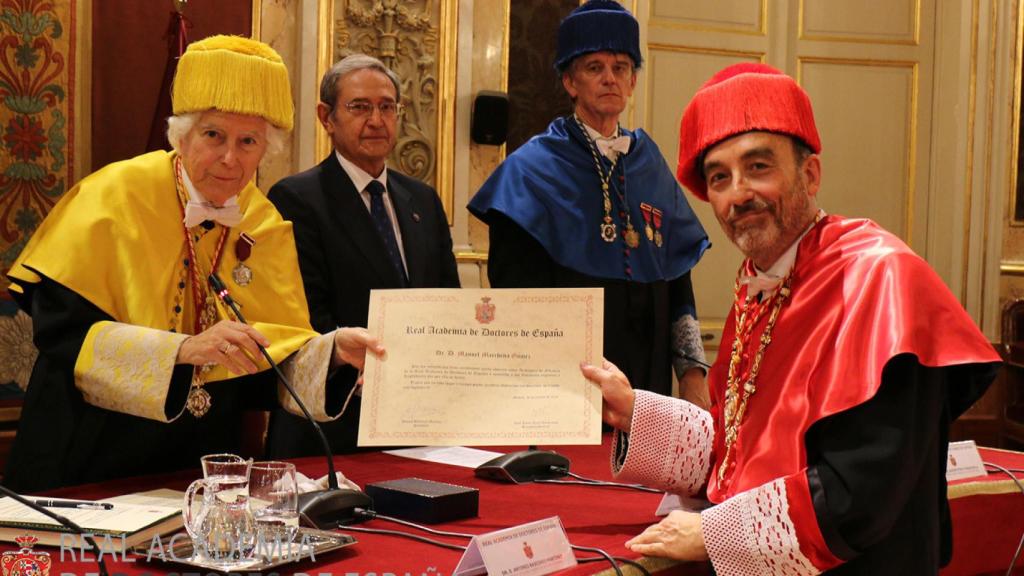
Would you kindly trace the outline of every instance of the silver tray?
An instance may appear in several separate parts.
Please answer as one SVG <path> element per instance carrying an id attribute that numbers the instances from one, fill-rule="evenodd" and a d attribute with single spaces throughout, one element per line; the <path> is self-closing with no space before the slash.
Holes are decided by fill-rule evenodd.
<path id="1" fill-rule="evenodd" d="M 289 549 L 284 545 L 257 547 L 254 559 L 228 564 L 212 563 L 193 556 L 193 549 L 190 537 L 185 532 L 161 537 L 159 550 L 155 540 L 131 549 L 135 554 L 149 561 L 165 562 L 197 567 L 224 573 L 231 572 L 256 572 L 277 567 L 294 562 L 311 561 L 321 555 L 357 543 L 356 539 L 348 534 L 300 527 L 292 540 L 294 547 Z"/>

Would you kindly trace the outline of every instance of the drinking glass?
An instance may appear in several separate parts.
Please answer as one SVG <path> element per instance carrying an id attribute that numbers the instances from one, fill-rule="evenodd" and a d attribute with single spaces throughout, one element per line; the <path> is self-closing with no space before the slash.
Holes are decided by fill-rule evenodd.
<path id="1" fill-rule="evenodd" d="M 296 470 L 294 464 L 278 461 L 254 462 L 251 471 L 249 489 L 250 498 L 249 503 L 256 523 L 258 544 L 289 544 L 294 537 L 299 525 L 299 517 L 297 509 L 297 489 Z"/>

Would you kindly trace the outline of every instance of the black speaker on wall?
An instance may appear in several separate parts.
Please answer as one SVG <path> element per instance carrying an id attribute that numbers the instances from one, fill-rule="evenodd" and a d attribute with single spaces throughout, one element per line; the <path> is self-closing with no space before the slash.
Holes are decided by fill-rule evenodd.
<path id="1" fill-rule="evenodd" d="M 471 139 L 478 144 L 495 145 L 501 145 L 506 141 L 508 130 L 509 101 L 507 93 L 496 91 L 480 91 L 475 98 L 472 112 L 471 129 Z"/>

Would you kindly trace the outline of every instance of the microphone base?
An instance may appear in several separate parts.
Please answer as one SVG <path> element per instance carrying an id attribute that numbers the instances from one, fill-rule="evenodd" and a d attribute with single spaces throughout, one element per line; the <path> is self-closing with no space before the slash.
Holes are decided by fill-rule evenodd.
<path id="1" fill-rule="evenodd" d="M 570 466 L 570 460 L 562 455 L 552 451 L 546 450 L 529 449 L 500 456 L 482 464 L 474 470 L 477 477 L 506 482 L 519 483 L 532 482 L 539 479 L 555 479 L 567 476 Z"/>
<path id="2" fill-rule="evenodd" d="M 328 489 L 298 495 L 298 510 L 301 523 L 320 529 L 330 530 L 342 525 L 352 524 L 365 521 L 364 517 L 355 513 L 356 508 L 367 510 L 373 510 L 373 499 L 360 491 L 348 489 Z"/>

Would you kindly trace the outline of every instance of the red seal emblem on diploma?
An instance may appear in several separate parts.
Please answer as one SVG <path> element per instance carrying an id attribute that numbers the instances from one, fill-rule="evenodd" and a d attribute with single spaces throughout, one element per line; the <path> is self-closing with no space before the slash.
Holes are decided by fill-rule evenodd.
<path id="1" fill-rule="evenodd" d="M 490 297 L 481 297 L 481 302 L 475 305 L 476 315 L 475 317 L 478 322 L 482 324 L 487 324 L 493 321 L 495 317 L 496 306 L 490 302 Z"/>
<path id="2" fill-rule="evenodd" d="M 32 547 L 38 542 L 38 538 L 27 534 L 14 539 L 20 547 L 20 551 L 6 551 L 0 557 L 0 570 L 3 576 L 49 576 L 52 561 L 48 553 L 32 551 Z"/>

